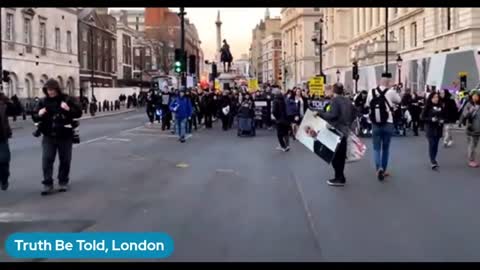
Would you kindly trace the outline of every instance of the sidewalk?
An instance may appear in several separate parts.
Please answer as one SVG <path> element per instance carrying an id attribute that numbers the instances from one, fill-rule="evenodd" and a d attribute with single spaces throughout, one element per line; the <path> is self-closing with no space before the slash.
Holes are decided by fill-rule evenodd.
<path id="1" fill-rule="evenodd" d="M 87 114 L 84 113 L 80 120 L 84 120 L 100 118 L 112 116 L 131 112 L 136 111 L 135 107 L 132 109 L 124 109 L 116 111 L 110 111 L 97 113 L 92 117 L 89 113 Z M 25 121 L 21 116 L 17 117 L 17 121 L 13 121 L 13 120 L 10 116 L 9 119 L 10 126 L 12 130 L 25 128 L 26 127 L 30 125 L 33 126 L 33 123 L 30 116 L 29 115 Z"/>

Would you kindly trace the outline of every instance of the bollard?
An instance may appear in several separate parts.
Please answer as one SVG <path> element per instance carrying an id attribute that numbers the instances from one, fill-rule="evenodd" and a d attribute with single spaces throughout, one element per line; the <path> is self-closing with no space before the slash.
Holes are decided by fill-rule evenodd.
<path id="1" fill-rule="evenodd" d="M 114 104 L 112 100 L 110 103 L 110 110 L 113 111 L 114 111 Z"/>

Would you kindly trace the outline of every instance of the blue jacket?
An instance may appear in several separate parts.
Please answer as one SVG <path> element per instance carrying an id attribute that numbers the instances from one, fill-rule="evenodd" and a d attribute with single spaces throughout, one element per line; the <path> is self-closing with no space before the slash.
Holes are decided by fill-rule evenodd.
<path id="1" fill-rule="evenodd" d="M 178 97 L 173 100 L 170 105 L 170 110 L 175 113 L 176 120 L 177 119 L 181 119 L 179 120 L 185 119 L 192 116 L 192 105 L 190 100 L 188 97 L 184 96 L 185 97 Z"/>

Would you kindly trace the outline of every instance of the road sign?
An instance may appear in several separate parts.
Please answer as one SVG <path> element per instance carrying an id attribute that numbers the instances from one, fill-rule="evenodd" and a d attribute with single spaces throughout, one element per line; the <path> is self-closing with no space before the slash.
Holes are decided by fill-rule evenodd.
<path id="1" fill-rule="evenodd" d="M 310 94 L 317 96 L 324 96 L 324 77 L 320 76 L 318 76 L 311 78 L 309 81 L 309 88 Z"/>
<path id="2" fill-rule="evenodd" d="M 254 91 L 258 90 L 258 80 L 256 79 L 250 79 L 248 82 L 248 88 L 249 92 L 256 92 Z"/>

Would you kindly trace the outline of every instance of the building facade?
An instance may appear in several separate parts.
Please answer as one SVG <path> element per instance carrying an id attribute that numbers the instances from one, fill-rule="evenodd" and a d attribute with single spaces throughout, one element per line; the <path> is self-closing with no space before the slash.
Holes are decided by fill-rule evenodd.
<path id="1" fill-rule="evenodd" d="M 77 8 L 1 8 L 2 18 L 1 24 L 2 34 L 1 45 L 3 49 L 3 69 L 10 72 L 10 83 L 4 83 L 5 93 L 9 96 L 17 95 L 22 100 L 43 96 L 42 89 L 45 82 L 51 78 L 57 79 L 65 92 L 75 96 L 79 94 L 79 70 L 77 40 Z"/>
<path id="2" fill-rule="evenodd" d="M 329 42 L 325 47 L 325 55 L 324 68 L 328 78 L 335 76 L 337 69 L 341 71 L 341 80 L 345 82 L 348 88 L 353 89 L 353 85 L 351 69 L 353 60 L 358 61 L 360 68 L 359 89 L 368 89 L 376 86 L 385 66 L 385 16 L 388 11 L 388 52 L 388 70 L 394 77 L 395 81 L 415 90 L 421 90 L 428 86 L 439 88 L 449 87 L 459 77 L 459 73 L 464 72 L 468 73 L 467 87 L 475 87 L 479 80 L 480 60 L 478 52 L 480 45 L 480 8 L 418 8 L 325 8 L 321 10 L 325 17 L 324 31 L 328 33 L 326 38 Z M 402 60 L 401 65 L 397 65 L 396 60 L 399 54 Z"/>
<path id="3" fill-rule="evenodd" d="M 273 84 L 282 84 L 282 52 L 281 33 L 277 32 L 270 35 L 264 38 L 262 42 L 263 49 L 262 50 L 262 56 L 263 82 Z"/>
<path id="4" fill-rule="evenodd" d="M 262 43 L 264 39 L 274 33 L 280 33 L 281 21 L 280 17 L 270 18 L 269 11 L 267 7 L 265 14 L 265 18 L 252 30 L 252 40 L 250 48 L 250 60 L 251 72 L 250 76 L 256 78 L 260 84 L 266 80 L 263 76 L 263 47 Z"/>
<path id="5" fill-rule="evenodd" d="M 136 34 L 135 30 L 134 30 L 128 26 L 128 20 L 127 22 L 128 14 L 126 11 L 123 11 L 117 20 L 116 34 L 117 38 L 117 77 L 118 81 L 127 81 L 133 79 L 133 44 Z"/>
<path id="6" fill-rule="evenodd" d="M 86 8 L 79 11 L 78 30 L 78 40 L 80 71 L 80 77 L 81 95 L 91 96 L 92 92 L 92 87 L 115 87 L 117 78 L 117 63 L 116 19 L 110 15 L 104 14 L 97 14 L 96 10 L 92 8 Z"/>
<path id="7" fill-rule="evenodd" d="M 319 53 L 318 46 L 312 40 L 312 38 L 318 36 L 318 32 L 320 28 L 320 21 L 321 15 L 320 8 L 283 8 L 281 11 L 281 22 L 282 42 L 284 54 L 284 59 L 287 73 L 284 75 L 286 82 L 286 87 L 291 88 L 306 83 L 312 77 L 320 73 L 319 62 Z"/>
<path id="8" fill-rule="evenodd" d="M 143 32 L 145 29 L 145 10 L 131 10 L 133 9 L 126 10 L 110 9 L 108 13 L 109 14 L 119 20 L 122 15 L 122 13 L 126 12 L 127 16 L 127 22 L 129 27 L 134 30 L 137 31 Z"/>

